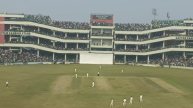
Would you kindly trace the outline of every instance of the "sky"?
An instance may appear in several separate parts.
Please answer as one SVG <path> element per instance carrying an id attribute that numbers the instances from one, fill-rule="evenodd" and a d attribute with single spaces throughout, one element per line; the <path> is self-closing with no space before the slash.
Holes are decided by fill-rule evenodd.
<path id="1" fill-rule="evenodd" d="M 193 8 L 192 3 L 193 5 L 193 0 L 0 0 L 0 12 L 15 13 L 36 14 L 49 15 L 52 19 L 57 20 L 68 21 L 72 21 L 89 22 L 90 14 L 96 13 L 107 14 L 113 14 L 114 16 L 114 20 L 115 22 L 124 23 L 150 23 L 153 18 L 152 11 L 154 8 L 157 10 L 157 14 L 156 19 L 160 19 L 163 20 L 167 19 L 167 12 L 171 13 L 170 14 L 171 19 L 181 19 L 193 17 L 193 13 L 191 11 Z"/>

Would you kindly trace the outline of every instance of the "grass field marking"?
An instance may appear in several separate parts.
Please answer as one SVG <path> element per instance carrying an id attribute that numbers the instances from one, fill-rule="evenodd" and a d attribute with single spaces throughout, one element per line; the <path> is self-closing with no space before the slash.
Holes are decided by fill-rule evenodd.
<path id="1" fill-rule="evenodd" d="M 72 76 L 61 76 L 59 77 L 54 81 L 52 87 L 51 85 L 52 93 L 55 94 L 63 94 L 67 92 L 66 88 L 67 89 L 69 87 L 70 87 L 72 80 Z"/>
<path id="2" fill-rule="evenodd" d="M 167 90 L 168 92 L 181 94 L 185 94 L 183 91 L 170 84 L 159 78 L 152 78 L 148 77 L 148 79 L 152 80 L 152 81 L 161 87 Z"/>
<path id="3" fill-rule="evenodd" d="M 96 87 L 97 87 L 101 90 L 111 90 L 112 88 L 112 87 L 108 81 L 105 77 L 94 77 L 94 81 L 96 85 Z"/>

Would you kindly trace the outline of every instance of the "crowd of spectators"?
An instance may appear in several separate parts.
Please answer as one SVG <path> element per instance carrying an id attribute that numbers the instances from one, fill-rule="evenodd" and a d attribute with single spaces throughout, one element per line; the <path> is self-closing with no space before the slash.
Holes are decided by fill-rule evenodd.
<path id="1" fill-rule="evenodd" d="M 53 26 L 66 29 L 81 29 L 85 30 L 90 28 L 89 25 L 89 23 L 83 22 L 79 22 L 65 21 L 53 21 L 52 24 Z"/>
<path id="2" fill-rule="evenodd" d="M 184 26 L 184 22 L 183 24 L 184 20 L 154 20 L 150 23 L 152 24 L 152 29 L 160 28 L 163 27 L 176 26 Z"/>
<path id="3" fill-rule="evenodd" d="M 52 56 L 37 56 L 37 54 L 35 52 L 31 51 L 25 51 L 21 52 L 18 50 L 12 50 L 4 49 L 0 49 L 0 54 L 1 52 L 0 59 L 0 64 L 5 64 L 18 63 L 22 63 L 27 64 L 29 62 L 55 62 L 52 60 Z M 172 66 L 178 66 L 189 67 L 193 67 L 193 57 L 189 58 L 186 58 L 182 56 L 178 56 L 174 55 L 176 56 L 168 56 L 163 60 L 160 58 L 158 58 L 150 59 L 150 64 L 157 64 L 161 66 L 168 65 L 169 67 Z M 116 63 L 124 63 L 124 60 L 120 58 L 121 59 L 116 59 Z M 145 64 L 148 62 L 145 60 L 139 60 L 138 63 Z M 64 60 L 58 59 L 59 60 L 63 61 Z M 128 62 L 130 63 L 129 60 Z"/>
<path id="4" fill-rule="evenodd" d="M 164 64 L 168 65 L 177 66 L 186 66 L 187 65 L 187 61 L 185 60 L 188 60 L 181 56 L 169 56 L 171 57 L 166 57 L 164 61 Z"/>
<path id="5" fill-rule="evenodd" d="M 45 56 L 39 56 L 38 58 L 37 54 L 30 52 L 21 52 L 12 50 L 4 49 L 0 49 L 0 54 L 1 52 L 0 59 L 0 64 L 6 64 L 17 63 L 21 63 L 36 62 L 47 62 L 51 61 L 50 58 L 49 58 Z"/>
<path id="6" fill-rule="evenodd" d="M 154 65 L 158 65 L 162 67 L 167 66 L 171 67 L 173 66 L 188 67 L 193 67 L 193 57 L 188 58 L 182 57 L 184 56 L 175 55 L 173 56 L 168 56 L 164 59 L 163 59 L 159 57 L 155 58 L 157 57 L 151 58 L 149 59 L 149 64 Z M 143 59 L 138 59 L 138 62 L 135 62 L 135 58 L 131 59 L 130 57 L 130 59 L 126 59 L 126 63 L 129 64 L 147 64 L 148 62 L 147 63 L 147 58 Z M 118 63 L 124 63 L 124 59 L 120 57 L 121 58 L 116 58 L 115 62 Z"/>
<path id="7" fill-rule="evenodd" d="M 7 43 L 17 43 L 15 44 L 21 43 L 28 44 L 32 44 L 44 47 L 53 49 L 58 50 L 75 50 L 84 51 L 89 50 L 86 45 L 82 46 L 80 44 L 78 48 L 76 48 L 75 44 L 71 44 L 71 48 L 69 43 L 67 48 L 66 46 L 65 48 L 65 45 L 59 44 L 55 44 L 55 46 L 52 45 L 54 44 L 48 41 L 43 41 L 38 44 L 37 41 L 34 41 L 33 38 L 24 38 L 22 42 L 20 41 L 14 40 L 16 41 L 11 40 L 13 41 L 7 41 Z"/>
<path id="8" fill-rule="evenodd" d="M 146 52 L 160 50 L 168 48 L 193 48 L 192 46 L 189 46 L 185 45 L 187 46 L 175 45 L 166 45 L 163 49 L 163 46 L 159 46 L 161 45 L 154 47 L 150 47 L 152 48 L 148 49 L 148 46 L 142 46 L 142 48 L 140 48 L 139 49 L 140 45 L 137 50 L 136 47 L 126 47 L 126 50 L 123 45 L 121 46 L 116 46 L 115 51 L 130 52 Z"/>
<path id="9" fill-rule="evenodd" d="M 135 24 L 130 23 L 124 24 L 119 23 L 115 23 L 115 30 L 120 31 L 139 31 L 150 30 L 151 29 L 151 25 L 149 24 L 141 24 L 133 23 Z"/>
<path id="10" fill-rule="evenodd" d="M 153 29 L 165 27 L 174 26 L 181 26 L 185 25 L 183 21 L 186 20 L 188 19 L 181 20 L 154 20 L 149 24 L 130 23 L 115 23 L 115 30 L 120 31 L 141 31 Z M 42 24 L 53 26 L 66 29 L 81 29 L 86 30 L 90 28 L 90 24 L 87 22 L 82 22 L 64 21 L 56 21 L 52 20 L 49 16 L 37 15 L 25 15 L 24 21 L 25 20 L 30 21 Z M 114 25 L 110 25 L 101 23 L 100 24 L 96 23 L 98 24 L 93 24 L 91 25 L 98 26 L 112 26 Z"/>
<path id="11" fill-rule="evenodd" d="M 174 66 L 178 66 L 189 67 L 193 67 L 193 57 L 189 58 L 186 58 L 182 56 L 176 55 L 167 57 L 163 60 L 161 58 L 153 59 L 150 60 L 150 64 L 159 64 L 161 66 L 168 65 L 169 67 Z"/>
<path id="12" fill-rule="evenodd" d="M 43 24 L 47 25 L 51 25 L 52 23 L 52 18 L 51 20 L 50 16 L 46 16 L 42 15 L 38 14 L 40 15 L 25 15 L 24 20 L 30 21 Z"/>
<path id="13" fill-rule="evenodd" d="M 85 22 L 81 22 L 65 21 L 53 21 L 49 16 L 37 15 L 25 15 L 24 20 L 29 21 L 35 22 L 38 23 L 52 26 L 66 29 L 89 29 L 90 27 L 89 28 L 89 23 Z"/>
<path id="14" fill-rule="evenodd" d="M 23 48 L 23 51 L 17 50 L 1 49 L 0 50 L 0 54 L 1 52 L 0 59 L 0 64 L 8 65 L 13 64 L 20 64 L 37 63 L 50 62 L 54 63 L 61 62 L 59 63 L 72 62 L 77 62 L 77 61 L 74 57 L 70 57 L 69 55 L 68 59 L 67 57 L 65 62 L 64 58 L 64 55 L 60 56 L 56 56 L 55 54 L 55 60 L 53 60 L 52 55 L 46 54 L 47 53 L 42 53 L 42 54 L 38 56 L 37 53 L 37 51 L 33 50 L 24 50 Z"/>
<path id="15" fill-rule="evenodd" d="M 184 25 L 184 20 L 154 20 L 150 23 L 152 24 L 141 24 L 133 23 L 135 24 L 130 23 L 126 24 L 116 23 L 115 26 L 115 30 L 120 31 L 142 31 L 147 30 L 160 28 L 164 27 L 175 26 L 184 26 L 185 24 Z"/>
<path id="16" fill-rule="evenodd" d="M 162 59 L 160 58 L 153 58 L 149 60 L 149 64 L 158 64 L 162 63 Z"/>

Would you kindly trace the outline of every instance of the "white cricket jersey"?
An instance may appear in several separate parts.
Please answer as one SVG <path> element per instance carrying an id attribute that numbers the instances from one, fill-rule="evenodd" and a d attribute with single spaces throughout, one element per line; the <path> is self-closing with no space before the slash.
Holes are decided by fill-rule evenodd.
<path id="1" fill-rule="evenodd" d="M 144 101 L 143 100 L 143 95 L 140 95 L 140 102 Z"/>
<path id="2" fill-rule="evenodd" d="M 126 102 L 126 99 L 124 99 L 123 102 Z"/>

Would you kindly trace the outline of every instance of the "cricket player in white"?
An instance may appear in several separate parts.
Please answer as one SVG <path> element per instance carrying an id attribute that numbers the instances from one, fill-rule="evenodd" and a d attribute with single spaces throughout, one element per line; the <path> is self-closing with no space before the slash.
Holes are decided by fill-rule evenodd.
<path id="1" fill-rule="evenodd" d="M 6 86 L 8 89 L 9 84 L 8 80 L 7 82 L 6 80 Z"/>
<path id="2" fill-rule="evenodd" d="M 126 101 L 128 100 L 124 99 L 123 100 L 123 107 L 126 107 Z"/>
<path id="3" fill-rule="evenodd" d="M 131 95 L 129 104 L 132 104 L 133 102 L 133 97 Z"/>
<path id="4" fill-rule="evenodd" d="M 139 100 L 140 103 L 144 102 L 143 101 L 143 95 L 140 95 Z"/>
<path id="5" fill-rule="evenodd" d="M 76 73 L 75 75 L 76 79 L 78 76 Z"/>
<path id="6" fill-rule="evenodd" d="M 74 71 L 76 72 L 77 71 L 76 67 Z"/>
<path id="7" fill-rule="evenodd" d="M 86 76 L 87 76 L 88 79 L 88 72 Z"/>
<path id="8" fill-rule="evenodd" d="M 114 100 L 112 99 L 110 104 L 110 108 L 113 108 Z"/>
<path id="9" fill-rule="evenodd" d="M 95 85 L 94 80 L 92 83 L 92 87 L 96 86 Z"/>
<path id="10" fill-rule="evenodd" d="M 124 69 L 123 71 L 123 68 L 121 72 L 123 73 Z"/>
<path id="11" fill-rule="evenodd" d="M 100 76 L 100 73 L 98 71 L 97 76 Z"/>

